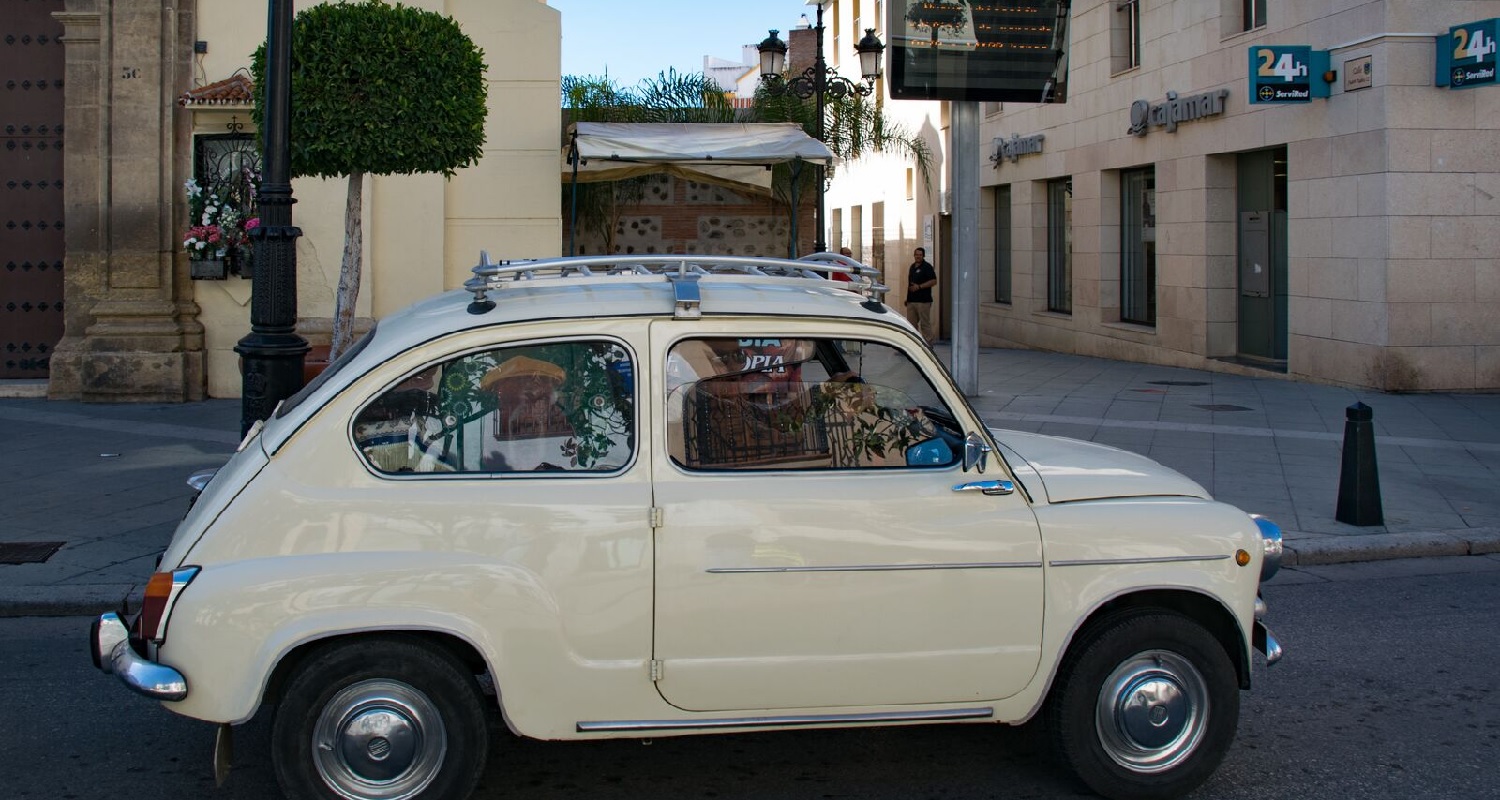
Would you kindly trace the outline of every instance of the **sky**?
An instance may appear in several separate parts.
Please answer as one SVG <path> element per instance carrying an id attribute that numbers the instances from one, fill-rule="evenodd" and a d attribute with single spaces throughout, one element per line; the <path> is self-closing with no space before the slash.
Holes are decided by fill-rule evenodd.
<path id="1" fill-rule="evenodd" d="M 751 0 L 745 3 L 714 0 L 546 0 L 561 13 L 562 37 L 562 74 L 598 76 L 606 73 L 620 85 L 630 87 L 671 67 L 680 72 L 701 72 L 705 55 L 737 61 L 743 45 L 760 43 L 774 27 L 785 40 L 787 31 L 797 25 L 802 14 L 815 19 L 815 8 L 800 0 Z"/>

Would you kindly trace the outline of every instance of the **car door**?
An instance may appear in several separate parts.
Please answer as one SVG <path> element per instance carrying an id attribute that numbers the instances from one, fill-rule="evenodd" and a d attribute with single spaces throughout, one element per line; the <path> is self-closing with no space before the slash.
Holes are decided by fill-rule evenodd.
<path id="1" fill-rule="evenodd" d="M 977 481 L 1009 479 L 998 459 L 991 458 L 987 473 L 965 472 L 960 463 L 962 435 L 982 429 L 926 351 L 911 357 L 907 338 L 875 328 L 858 339 L 797 332 L 796 325 L 702 321 L 653 323 L 652 352 L 665 357 L 651 382 L 657 446 L 652 447 L 655 527 L 655 642 L 658 689 L 668 702 L 683 709 L 704 711 L 950 703 L 1003 698 L 1023 689 L 1037 669 L 1041 632 L 1043 573 L 1038 524 L 1021 492 L 996 495 L 962 488 Z"/>

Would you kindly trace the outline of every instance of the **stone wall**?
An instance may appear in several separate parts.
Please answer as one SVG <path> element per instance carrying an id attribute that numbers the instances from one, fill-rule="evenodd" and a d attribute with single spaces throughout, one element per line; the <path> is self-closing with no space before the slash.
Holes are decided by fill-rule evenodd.
<path id="1" fill-rule="evenodd" d="M 611 247 L 602 236 L 581 224 L 577 241 L 577 255 L 602 254 L 608 249 L 612 255 L 664 254 L 671 253 L 787 257 L 791 223 L 785 207 L 765 197 L 733 191 L 720 186 L 663 175 L 650 180 L 640 203 L 621 209 Z M 812 251 L 814 215 L 810 203 L 804 201 L 798 227 L 799 255 Z M 569 220 L 564 218 L 563 251 L 568 247 Z M 566 201 L 568 188 L 562 189 Z"/>

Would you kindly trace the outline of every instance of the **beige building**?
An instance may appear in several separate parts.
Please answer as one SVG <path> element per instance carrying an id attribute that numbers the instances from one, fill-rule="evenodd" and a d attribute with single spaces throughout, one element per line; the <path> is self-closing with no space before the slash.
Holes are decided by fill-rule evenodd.
<path id="1" fill-rule="evenodd" d="M 926 142 L 932 155 L 926 176 L 907 157 L 879 152 L 837 166 L 827 197 L 827 242 L 831 250 L 849 246 L 855 258 L 879 268 L 891 290 L 886 300 L 899 309 L 904 303 L 907 271 L 914 247 L 925 247 L 929 260 L 939 268 L 939 288 L 946 285 L 948 266 L 946 254 L 949 221 L 945 198 L 951 197 L 948 158 L 949 138 L 947 104 L 935 101 L 891 101 L 884 77 L 877 79 L 870 101 L 877 105 L 886 117 Z M 825 60 L 844 77 L 858 82 L 861 70 L 855 47 L 867 28 L 874 28 L 883 41 L 891 40 L 885 27 L 885 3 L 880 0 L 832 0 L 824 6 Z M 791 31 L 790 48 L 814 47 L 813 32 Z M 938 305 L 938 323 L 946 327 L 947 296 L 944 292 Z"/>
<path id="2" fill-rule="evenodd" d="M 65 53 L 57 80 L 66 87 L 64 155 L 65 280 L 60 288 L 65 330 L 50 358 L 49 396 L 68 399 L 170 401 L 239 395 L 240 381 L 235 343 L 249 331 L 250 281 L 232 274 L 221 280 L 194 280 L 181 244 L 187 216 L 184 182 L 204 176 L 205 164 L 253 159 L 254 133 L 245 96 L 230 84 L 193 92 L 234 77 L 266 35 L 267 4 L 221 0 L 68 0 L 50 3 Z M 452 16 L 484 52 L 490 78 L 484 159 L 448 180 L 438 175 L 370 177 L 364 191 L 365 274 L 357 315 L 367 321 L 464 281 L 482 248 L 497 258 L 557 256 L 561 229 L 556 138 L 560 73 L 559 13 L 538 0 L 417 0 L 411 4 Z M 327 339 L 343 243 L 344 180 L 295 180 L 295 222 L 304 232 L 298 243 L 299 332 L 315 343 Z"/>
<path id="3" fill-rule="evenodd" d="M 1453 26 L 1500 16 L 1497 0 L 1432 3 L 1428 0 L 1075 0 L 1072 8 L 1069 101 L 1061 105 L 985 104 L 981 134 L 980 344 L 1024 346 L 1112 358 L 1235 372 L 1282 373 L 1294 378 L 1396 390 L 1500 390 L 1500 85 L 1458 89 L 1434 86 L 1436 48 Z M 1297 103 L 1251 104 L 1251 48 L 1293 45 L 1329 52 L 1328 73 L 1301 77 L 1330 95 Z M 856 198 L 902 196 L 904 167 L 866 175 L 855 165 L 836 182 L 833 222 L 847 241 L 870 242 L 872 207 Z M 931 202 L 895 223 L 886 199 L 884 244 L 905 250 Z M 943 205 L 938 199 L 937 263 L 945 273 Z M 840 0 L 868 12 L 873 0 Z"/>

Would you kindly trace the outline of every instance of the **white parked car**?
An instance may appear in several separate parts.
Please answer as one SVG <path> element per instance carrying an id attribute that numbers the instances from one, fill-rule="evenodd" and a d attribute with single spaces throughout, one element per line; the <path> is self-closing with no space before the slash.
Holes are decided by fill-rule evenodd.
<path id="1" fill-rule="evenodd" d="M 1142 456 L 1081 441 L 986 428 L 909 323 L 880 302 L 873 270 L 828 256 L 802 260 L 668 256 L 481 264 L 468 285 L 392 315 L 252 433 L 202 490 L 165 552 L 138 616 L 103 615 L 91 635 L 96 664 L 178 714 L 220 724 L 221 745 L 264 704 L 275 705 L 271 755 L 282 790 L 292 798 L 463 798 L 474 788 L 488 753 L 486 715 L 497 708 L 516 735 L 555 740 L 949 722 L 1021 724 L 1039 715 L 1075 772 L 1096 792 L 1115 798 L 1179 796 L 1209 777 L 1231 744 L 1255 649 L 1273 663 L 1282 651 L 1261 623 L 1260 583 L 1277 569 L 1282 545 L 1275 524 L 1213 500 L 1199 484 Z"/>

